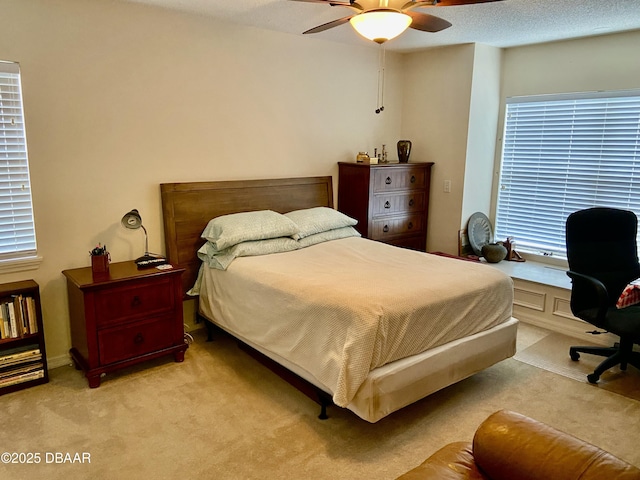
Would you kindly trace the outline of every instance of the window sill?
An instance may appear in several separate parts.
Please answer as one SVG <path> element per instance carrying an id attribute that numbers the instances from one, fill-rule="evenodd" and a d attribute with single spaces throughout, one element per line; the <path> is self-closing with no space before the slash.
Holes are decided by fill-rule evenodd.
<path id="1" fill-rule="evenodd" d="M 526 262 L 521 262 L 503 261 L 493 264 L 487 264 L 502 271 L 515 280 L 515 279 L 542 284 L 564 289 L 571 290 L 571 283 L 570 278 L 566 275 L 567 267 L 560 266 L 527 260 Z"/>
<path id="2" fill-rule="evenodd" d="M 4 274 L 38 269 L 44 258 L 40 256 L 34 256 L 32 257 L 28 257 L 12 259 L 0 260 L 0 274 Z"/>

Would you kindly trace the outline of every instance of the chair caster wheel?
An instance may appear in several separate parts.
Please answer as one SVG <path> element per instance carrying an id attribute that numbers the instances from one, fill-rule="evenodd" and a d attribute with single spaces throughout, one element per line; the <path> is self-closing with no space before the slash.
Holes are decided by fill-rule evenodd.
<path id="1" fill-rule="evenodd" d="M 597 384 L 599 380 L 599 375 L 597 375 L 594 373 L 592 374 L 588 374 L 587 377 L 589 383 L 593 384 Z"/>
<path id="2" fill-rule="evenodd" d="M 580 357 L 580 355 L 578 352 L 570 351 L 570 357 L 572 361 L 578 361 Z"/>

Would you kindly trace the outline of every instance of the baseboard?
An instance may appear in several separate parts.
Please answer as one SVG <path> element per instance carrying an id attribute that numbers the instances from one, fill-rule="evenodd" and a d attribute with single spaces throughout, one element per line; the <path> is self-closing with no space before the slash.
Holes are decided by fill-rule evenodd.
<path id="1" fill-rule="evenodd" d="M 560 319 L 556 321 L 550 321 L 542 317 L 533 316 L 520 312 L 514 315 L 519 321 L 548 330 L 582 340 L 588 343 L 592 343 L 604 346 L 611 346 L 620 339 L 612 334 L 606 333 L 595 335 L 586 332 L 590 331 L 597 330 L 594 326 L 586 323 L 581 323 L 567 319 Z"/>
<path id="2" fill-rule="evenodd" d="M 70 356 L 67 354 L 63 354 L 65 355 L 61 355 L 53 357 L 47 357 L 47 362 L 48 370 L 65 366 L 69 366 L 73 364 Z"/>

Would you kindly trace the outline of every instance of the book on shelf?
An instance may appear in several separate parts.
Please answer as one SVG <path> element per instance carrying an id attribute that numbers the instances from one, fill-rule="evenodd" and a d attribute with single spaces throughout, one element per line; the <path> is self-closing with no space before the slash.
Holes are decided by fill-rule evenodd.
<path id="1" fill-rule="evenodd" d="M 7 301 L 0 303 L 0 339 L 13 338 L 19 338 L 30 334 L 34 334 L 38 332 L 38 327 L 35 303 L 35 299 L 29 296 L 15 295 L 12 301 Z"/>
<path id="2" fill-rule="evenodd" d="M 37 333 L 38 331 L 37 321 L 37 317 L 34 298 L 30 297 L 26 297 L 27 309 L 28 320 L 29 332 L 33 334 Z"/>
<path id="3" fill-rule="evenodd" d="M 39 360 L 7 366 L 0 368 L 0 381 L 11 377 L 15 377 L 23 374 L 32 372 L 37 370 L 41 370 L 44 368 L 43 361 Z"/>
<path id="4" fill-rule="evenodd" d="M 44 369 L 40 367 L 40 369 L 6 378 L 0 378 L 0 388 L 22 383 L 33 380 L 39 379 L 44 377 Z"/>
<path id="5" fill-rule="evenodd" d="M 0 353 L 0 389 L 6 387 L 17 384 L 45 377 L 43 356 L 39 348 L 27 347 L 21 347 L 5 350 Z"/>
<path id="6" fill-rule="evenodd" d="M 7 366 L 30 362 L 36 360 L 42 360 L 42 355 L 39 348 L 24 348 L 22 349 L 17 349 L 7 350 L 0 352 L 0 369 Z"/>
<path id="7" fill-rule="evenodd" d="M 17 325 L 17 321 L 15 315 L 15 307 L 13 303 L 7 303 L 9 314 L 11 333 L 11 338 L 17 338 L 21 335 L 19 335 L 19 331 Z"/>

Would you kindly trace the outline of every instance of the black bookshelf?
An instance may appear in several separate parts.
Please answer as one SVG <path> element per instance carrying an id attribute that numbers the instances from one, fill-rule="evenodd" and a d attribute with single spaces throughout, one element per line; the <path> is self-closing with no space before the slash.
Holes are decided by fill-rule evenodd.
<path id="1" fill-rule="evenodd" d="M 45 345 L 39 286 L 34 280 L 26 280 L 10 283 L 0 284 L 0 311 L 2 326 L 0 326 L 0 395 L 49 382 Z"/>

